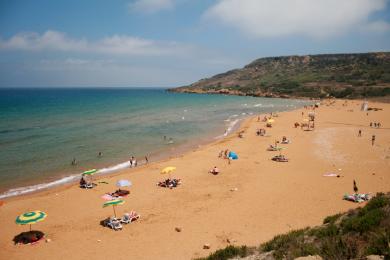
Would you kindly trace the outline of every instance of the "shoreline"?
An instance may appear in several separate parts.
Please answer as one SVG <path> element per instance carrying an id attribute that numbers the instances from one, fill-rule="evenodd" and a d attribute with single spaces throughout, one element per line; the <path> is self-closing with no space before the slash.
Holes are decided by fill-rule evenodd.
<path id="1" fill-rule="evenodd" d="M 37 259 L 58 257 L 76 259 L 84 259 L 92 254 L 99 260 L 114 256 L 118 259 L 191 259 L 204 256 L 229 244 L 256 246 L 278 234 L 305 227 L 321 224 L 324 217 L 364 205 L 341 200 L 344 194 L 353 192 L 352 181 L 356 180 L 361 193 L 388 191 L 390 186 L 390 178 L 387 173 L 390 168 L 390 104 L 374 103 L 384 110 L 368 113 L 360 112 L 360 102 L 350 102 L 345 107 L 343 101 L 337 100 L 331 105 L 322 104 L 316 112 L 316 130 L 307 132 L 293 126 L 294 122 L 302 121 L 301 111 L 307 114 L 308 110 L 302 109 L 278 112 L 273 128 L 266 128 L 267 135 L 263 137 L 255 135 L 256 128 L 264 127 L 264 122 L 257 122 L 255 115 L 241 122 L 239 129 L 225 138 L 200 147 L 178 156 L 102 177 L 110 184 L 100 184 L 92 190 L 84 190 L 72 185 L 27 196 L 10 198 L 0 209 L 0 222 L 4 228 L 0 243 L 4 249 L 0 256 L 16 259 Z M 120 178 L 130 179 L 133 185 L 124 205 L 117 207 L 118 215 L 135 210 L 142 215 L 140 219 L 118 232 L 100 226 L 99 221 L 112 214 L 112 209 L 103 209 L 101 195 L 116 189 L 115 183 Z M 27 210 L 41 210 L 49 214 L 45 221 L 34 225 L 34 229 L 42 230 L 52 240 L 48 243 L 42 242 L 33 247 L 12 245 L 12 238 L 27 227 L 14 225 L 15 217 Z M 182 179 L 182 185 L 173 190 L 156 187 L 156 182 L 164 178 L 159 172 L 166 166 L 177 166 L 174 176 Z M 270 159 L 278 153 L 266 151 L 267 146 L 287 135 L 291 142 L 282 153 L 291 160 L 287 163 L 277 163 Z M 226 148 L 239 154 L 239 158 L 228 165 L 227 160 L 218 158 L 218 152 Z M 217 176 L 206 172 L 215 165 L 222 170 Z M 368 127 L 369 121 L 382 122 L 382 129 Z M 341 178 L 323 177 L 328 172 L 341 173 Z M 377 134 L 377 143 L 371 145 L 371 134 Z M 237 131 L 244 131 L 244 138 L 237 138 Z M 363 137 L 357 137 L 357 131 L 360 127 L 363 131 Z M 211 245 L 210 251 L 202 248 L 205 242 Z M 176 226 L 182 228 L 181 232 L 174 231 Z"/>
<path id="2" fill-rule="evenodd" d="M 155 163 L 169 159 L 180 157 L 187 153 L 198 149 L 202 146 L 209 145 L 213 143 L 218 142 L 240 131 L 241 124 L 251 118 L 271 113 L 265 111 L 260 114 L 254 115 L 254 111 L 242 118 L 235 119 L 230 117 L 226 120 L 233 120 L 229 124 L 225 126 L 225 134 L 205 136 L 187 140 L 185 143 L 174 146 L 171 148 L 167 144 L 167 148 L 163 150 L 153 152 L 149 154 L 149 163 Z M 64 173 L 60 178 L 51 177 L 53 178 L 48 177 L 47 181 L 43 181 L 39 183 L 7 189 L 0 193 L 0 200 L 6 201 L 12 198 L 39 193 L 69 185 L 76 185 L 80 179 L 81 173 L 68 174 Z M 94 179 L 100 179 L 130 169 L 126 165 L 128 161 L 124 161 L 95 168 L 98 169 L 97 175 L 94 175 Z M 296 110 L 297 109 L 301 109 L 302 107 L 292 109 L 287 107 L 282 111 L 270 111 L 276 113 Z M 308 102 L 308 100 L 304 98 L 300 99 L 292 98 L 290 99 L 304 101 Z M 143 159 L 138 162 L 142 162 L 138 167 L 145 164 L 143 157 L 139 157 Z M 99 171 L 108 172 L 99 174 Z M 223 128 L 221 122 L 221 129 Z M 310 100 L 313 102 L 316 100 Z M 130 168 L 134 170 L 135 168 Z"/>
<path id="3" fill-rule="evenodd" d="M 148 164 L 143 159 L 137 167 L 131 168 L 127 166 L 114 170 L 109 170 L 123 164 L 125 164 L 129 161 L 122 162 L 112 165 L 107 166 L 102 168 L 98 168 L 98 172 L 94 177 L 94 181 L 97 181 L 101 179 L 114 177 L 121 174 L 124 171 L 134 171 L 139 168 L 163 162 L 174 158 L 178 158 L 190 153 L 198 150 L 205 146 L 220 142 L 242 130 L 240 126 L 252 117 L 257 117 L 253 115 L 240 119 L 231 127 L 229 126 L 226 130 L 228 134 L 205 138 L 203 137 L 196 140 L 189 140 L 185 143 L 172 148 L 171 149 L 167 148 L 163 151 L 150 153 L 155 156 L 150 159 Z M 27 196 L 45 194 L 51 194 L 75 186 L 77 186 L 80 179 L 81 173 L 78 173 L 59 178 L 52 181 L 36 184 L 8 189 L 0 194 L 0 201 L 12 201 Z M 104 171 L 109 171 L 106 173 L 98 173 L 103 170 Z M 12 195 L 19 190 L 23 191 Z M 67 181 L 64 179 L 70 179 Z M 6 193 L 12 193 L 9 195 Z M 28 189 L 28 191 L 24 190 Z"/>

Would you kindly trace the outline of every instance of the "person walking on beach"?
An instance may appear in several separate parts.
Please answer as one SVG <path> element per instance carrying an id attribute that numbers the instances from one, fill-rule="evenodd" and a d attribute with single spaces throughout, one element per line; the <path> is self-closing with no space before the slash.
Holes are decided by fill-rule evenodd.
<path id="1" fill-rule="evenodd" d="M 358 188 L 355 180 L 353 180 L 353 189 L 356 194 L 358 192 Z"/>
<path id="2" fill-rule="evenodd" d="M 148 163 L 148 158 L 145 154 L 145 161 L 147 165 Z"/>
<path id="3" fill-rule="evenodd" d="M 71 161 L 71 165 L 75 166 L 77 163 L 76 158 L 73 158 L 72 163 Z"/>
<path id="4" fill-rule="evenodd" d="M 361 134 L 362 132 L 360 128 L 358 132 L 358 137 L 361 137 Z"/>
<path id="5" fill-rule="evenodd" d="M 372 140 L 371 138 L 372 143 L 372 147 L 373 146 L 375 142 L 375 137 L 376 139 L 375 135 L 372 135 Z"/>
<path id="6" fill-rule="evenodd" d="M 102 152 L 99 152 L 98 155 L 98 157 L 102 157 L 103 156 Z"/>
<path id="7" fill-rule="evenodd" d="M 133 156 L 131 156 L 129 160 L 129 167 L 132 168 L 133 164 L 132 166 L 133 160 Z"/>

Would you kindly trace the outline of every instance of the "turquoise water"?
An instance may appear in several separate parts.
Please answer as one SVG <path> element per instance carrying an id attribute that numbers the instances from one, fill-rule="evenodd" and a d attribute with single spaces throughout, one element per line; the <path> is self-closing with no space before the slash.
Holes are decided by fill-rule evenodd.
<path id="1" fill-rule="evenodd" d="M 251 114 L 287 110 L 302 106 L 307 103 L 297 100 L 275 99 L 233 96 L 169 93 L 162 89 L 0 89 L 0 198 L 69 181 L 81 172 L 93 168 L 104 169 L 99 173 L 106 173 L 129 166 L 125 163 L 132 154 L 141 164 L 146 154 L 151 161 L 178 148 L 193 145 L 198 142 L 209 141 L 224 135 L 225 131 L 229 132 L 239 120 Z M 70 164 L 74 157 L 78 162 L 75 167 Z M 174 144 L 168 144 L 169 137 L 173 140 Z M 102 157 L 97 156 L 99 152 L 103 153 Z"/>

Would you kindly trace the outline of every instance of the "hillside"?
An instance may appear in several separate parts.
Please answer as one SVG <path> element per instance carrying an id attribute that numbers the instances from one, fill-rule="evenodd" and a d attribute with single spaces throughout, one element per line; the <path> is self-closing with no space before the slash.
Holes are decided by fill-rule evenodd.
<path id="1" fill-rule="evenodd" d="M 380 193 L 370 201 L 365 207 L 325 218 L 322 226 L 292 231 L 290 233 L 277 236 L 256 248 L 244 246 L 239 247 L 233 246 L 229 246 L 224 249 L 219 250 L 207 257 L 198 260 L 247 259 L 256 260 L 294 259 L 300 257 L 312 255 L 319 256 L 314 259 L 365 259 L 370 255 L 381 255 L 386 259 L 390 259 L 390 193 L 385 195 Z"/>
<path id="2" fill-rule="evenodd" d="M 201 80 L 188 86 L 170 89 L 168 91 L 194 93 L 213 93 L 271 97 L 332 97 L 345 98 L 374 97 L 390 95 L 390 52 L 379 52 L 375 53 L 307 55 L 303 56 L 288 56 L 261 58 L 254 61 L 241 69 L 236 69 Z"/>

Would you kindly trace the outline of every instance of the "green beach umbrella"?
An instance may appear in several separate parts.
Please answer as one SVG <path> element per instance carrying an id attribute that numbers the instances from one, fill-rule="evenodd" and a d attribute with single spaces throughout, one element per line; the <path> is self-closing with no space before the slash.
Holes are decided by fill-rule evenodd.
<path id="1" fill-rule="evenodd" d="M 108 201 L 103 204 L 103 207 L 111 206 L 112 205 L 113 207 L 114 215 L 116 218 L 115 206 L 124 204 L 125 202 L 124 200 L 118 199 L 113 199 L 115 200 Z"/>
<path id="2" fill-rule="evenodd" d="M 93 169 L 86 171 L 81 174 L 83 175 L 92 175 L 96 173 L 97 171 L 97 169 Z"/>
<path id="3" fill-rule="evenodd" d="M 31 230 L 31 225 L 44 220 L 47 216 L 48 215 L 44 212 L 40 211 L 36 210 L 38 211 L 33 211 L 25 213 L 17 217 L 15 223 L 21 225 L 25 225 L 29 224 L 30 226 L 30 232 Z"/>

